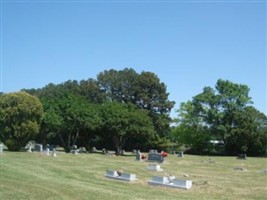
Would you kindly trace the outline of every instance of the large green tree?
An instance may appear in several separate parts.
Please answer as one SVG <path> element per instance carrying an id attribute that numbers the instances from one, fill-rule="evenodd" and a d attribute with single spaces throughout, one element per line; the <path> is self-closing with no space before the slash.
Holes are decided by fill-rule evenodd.
<path id="1" fill-rule="evenodd" d="M 121 148 L 125 145 L 126 141 L 131 138 L 142 137 L 146 137 L 148 140 L 153 139 L 155 133 L 153 125 L 151 119 L 147 116 L 147 111 L 138 109 L 132 104 L 123 104 L 116 102 L 107 102 L 102 105 L 101 114 L 102 112 L 103 126 L 103 133 L 106 134 L 105 136 L 112 139 L 114 143 L 116 150 L 117 155 L 121 152 Z"/>
<path id="2" fill-rule="evenodd" d="M 192 101 L 182 104 L 179 111 L 178 124 L 179 127 L 185 127 L 189 130 L 187 138 L 197 141 L 201 138 L 203 142 L 203 149 L 206 149 L 210 146 L 209 141 L 212 139 L 223 141 L 225 145 L 225 153 L 230 154 L 235 154 L 243 151 L 250 153 L 249 146 L 248 142 L 250 138 L 257 135 L 259 124 L 254 122 L 259 121 L 261 115 L 257 114 L 256 110 L 249 109 L 251 103 L 251 97 L 249 97 L 249 88 L 245 85 L 233 83 L 229 81 L 219 79 L 216 84 L 215 89 L 208 87 L 204 87 L 203 92 L 193 97 Z M 199 143 L 194 143 L 193 148 Z M 244 116 L 251 116 L 253 113 L 253 118 Z"/>
<path id="3" fill-rule="evenodd" d="M 39 132 L 39 128 L 41 119 L 43 112 L 43 108 L 41 103 L 39 99 L 25 92 L 18 92 L 12 93 L 4 94 L 0 96 L 0 137 L 1 141 L 5 143 L 9 150 L 17 151 L 24 147 L 27 143 L 30 140 Z"/>
<path id="4" fill-rule="evenodd" d="M 161 82 L 157 75 L 151 72 L 142 72 L 139 74 L 132 69 L 125 68 L 124 70 L 116 70 L 112 69 L 107 71 L 102 72 L 98 75 L 97 79 L 99 87 L 106 96 L 107 100 L 116 101 L 123 103 L 131 103 L 135 104 L 139 108 L 148 111 L 148 116 L 151 118 L 159 139 L 165 137 L 170 130 L 171 119 L 169 115 L 174 105 L 174 102 L 169 100 L 168 97 L 167 88 L 165 84 Z"/>
<path id="5" fill-rule="evenodd" d="M 101 119 L 98 112 L 97 105 L 89 102 L 81 96 L 75 95 L 61 88 L 57 90 L 50 91 L 49 96 L 42 96 L 41 99 L 44 105 L 45 114 L 42 123 L 42 132 L 45 134 L 52 134 L 59 137 L 62 144 L 66 152 L 70 151 L 71 146 L 75 145 L 78 138 L 83 137 L 83 145 L 89 149 L 90 140 L 95 129 L 101 125 Z"/>

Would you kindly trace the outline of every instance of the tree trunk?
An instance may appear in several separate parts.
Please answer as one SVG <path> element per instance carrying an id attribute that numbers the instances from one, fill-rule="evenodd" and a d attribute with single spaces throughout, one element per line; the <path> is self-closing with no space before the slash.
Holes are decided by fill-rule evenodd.
<path id="1" fill-rule="evenodd" d="M 113 138 L 116 149 L 116 155 L 121 155 L 121 151 L 123 146 L 125 143 L 126 139 L 122 136 L 114 136 Z"/>
<path id="2" fill-rule="evenodd" d="M 74 136 L 73 141 L 73 145 L 76 145 L 76 142 L 79 135 L 79 131 L 78 130 Z"/>

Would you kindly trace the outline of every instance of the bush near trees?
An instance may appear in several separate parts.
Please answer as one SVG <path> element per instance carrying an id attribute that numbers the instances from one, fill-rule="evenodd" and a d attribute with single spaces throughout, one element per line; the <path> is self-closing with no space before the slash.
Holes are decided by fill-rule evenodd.
<path id="1" fill-rule="evenodd" d="M 106 70 L 98 74 L 96 79 L 91 78 L 79 81 L 70 80 L 60 84 L 50 84 L 40 89 L 22 90 L 26 92 L 2 94 L 0 100 L 0 114 L 1 141 L 5 143 L 10 150 L 20 150 L 31 138 L 44 144 L 62 145 L 67 153 L 74 145 L 86 147 L 89 151 L 93 145 L 99 148 L 114 149 L 118 155 L 122 149 L 131 151 L 133 148 L 143 150 L 153 149 L 166 150 L 175 146 L 185 146 L 189 152 L 199 154 L 212 154 L 235 155 L 239 153 L 246 153 L 250 155 L 266 155 L 267 147 L 267 117 L 253 107 L 248 86 L 219 79 L 214 88 L 204 87 L 203 92 L 196 95 L 189 101 L 182 103 L 179 108 L 176 126 L 171 128 L 170 124 L 174 121 L 169 117 L 175 102 L 169 100 L 166 86 L 153 72 L 144 72 L 138 73 L 132 69 L 126 68 L 122 70 Z M 211 141 L 218 141 L 223 142 L 223 146 L 214 145 Z"/>
<path id="2" fill-rule="evenodd" d="M 13 151 L 17 151 L 24 147 L 27 143 L 31 139 L 38 134 L 42 115 L 43 113 L 43 108 L 41 103 L 38 98 L 35 97 L 24 92 L 17 92 L 15 93 L 4 94 L 0 95 L 0 140 L 7 146 L 9 150 Z"/>

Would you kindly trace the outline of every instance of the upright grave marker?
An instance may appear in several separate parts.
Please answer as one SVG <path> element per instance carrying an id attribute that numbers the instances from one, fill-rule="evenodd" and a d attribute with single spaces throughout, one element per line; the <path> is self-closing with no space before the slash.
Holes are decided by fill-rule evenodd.
<path id="1" fill-rule="evenodd" d="M 35 151 L 40 152 L 44 151 L 43 150 L 43 148 L 42 144 L 35 144 Z"/>
<path id="2" fill-rule="evenodd" d="M 162 154 L 158 153 L 157 150 L 150 150 L 148 156 L 148 160 L 147 158 L 148 161 L 157 162 L 163 162 L 164 160 L 164 156 L 163 158 Z"/>
<path id="3" fill-rule="evenodd" d="M 141 159 L 142 161 L 142 155 L 139 149 L 138 151 L 137 149 L 136 154 L 136 160 L 140 161 Z"/>

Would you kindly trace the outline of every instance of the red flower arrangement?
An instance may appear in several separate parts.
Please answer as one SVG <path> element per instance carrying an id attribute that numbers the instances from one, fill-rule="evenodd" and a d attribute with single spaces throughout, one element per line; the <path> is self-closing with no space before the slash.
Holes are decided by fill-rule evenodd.
<path id="1" fill-rule="evenodd" d="M 168 153 L 163 151 L 161 152 L 161 156 L 166 157 L 168 156 Z"/>

